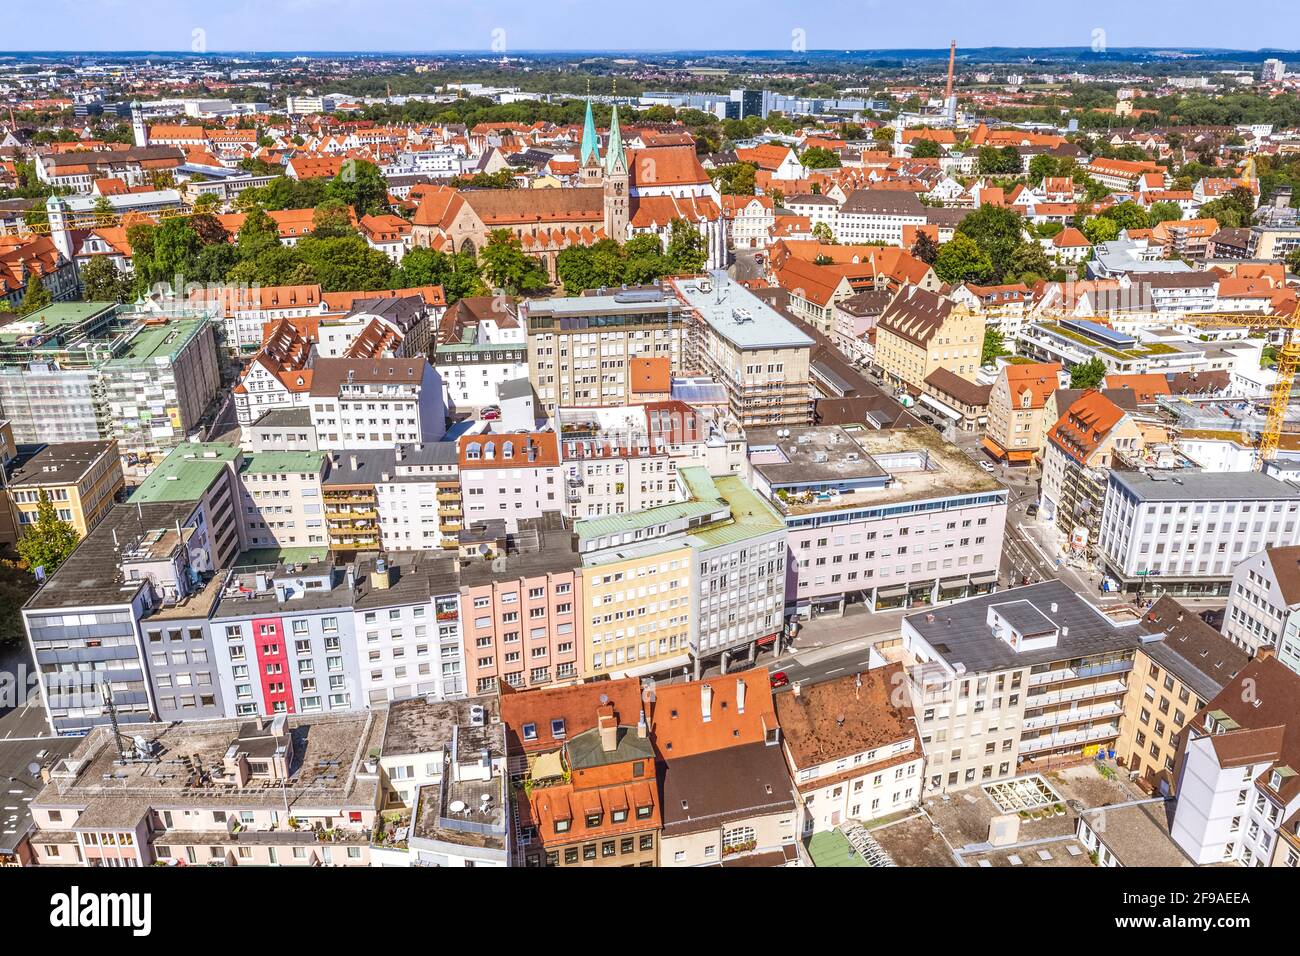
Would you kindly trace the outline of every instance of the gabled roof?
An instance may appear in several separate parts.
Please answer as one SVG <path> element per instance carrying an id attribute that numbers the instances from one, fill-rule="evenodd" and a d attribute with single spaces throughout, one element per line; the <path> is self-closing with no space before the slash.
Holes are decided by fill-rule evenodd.
<path id="1" fill-rule="evenodd" d="M 954 302 L 940 294 L 922 289 L 914 285 L 907 285 L 899 290 L 878 321 L 877 330 L 883 329 L 917 345 L 925 346 L 944 324 L 954 308 Z"/>
<path id="2" fill-rule="evenodd" d="M 1088 390 L 1067 409 L 1058 421 L 1048 432 L 1048 441 L 1080 464 L 1091 464 L 1090 459 L 1114 428 L 1127 414 L 1098 391 Z"/>
<path id="3" fill-rule="evenodd" d="M 1006 379 L 1013 406 L 1017 408 L 1023 408 L 1023 396 L 1027 392 L 1031 395 L 1029 408 L 1035 409 L 1043 408 L 1051 394 L 1059 387 L 1059 375 L 1063 367 L 1060 363 L 1020 363 L 1005 365 L 1001 373 Z"/>

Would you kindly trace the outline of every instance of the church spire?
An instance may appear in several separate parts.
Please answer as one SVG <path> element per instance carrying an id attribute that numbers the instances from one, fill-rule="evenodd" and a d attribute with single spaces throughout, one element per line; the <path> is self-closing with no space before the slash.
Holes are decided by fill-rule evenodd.
<path id="1" fill-rule="evenodd" d="M 579 154 L 579 161 L 583 166 L 590 161 L 599 163 L 600 159 L 599 152 L 599 141 L 594 120 L 590 96 L 588 92 L 583 132 Z"/>
<path id="2" fill-rule="evenodd" d="M 606 173 L 626 172 L 627 167 L 618 115 L 617 103 L 615 102 L 612 109 L 610 132 L 606 151 L 605 164 Z"/>

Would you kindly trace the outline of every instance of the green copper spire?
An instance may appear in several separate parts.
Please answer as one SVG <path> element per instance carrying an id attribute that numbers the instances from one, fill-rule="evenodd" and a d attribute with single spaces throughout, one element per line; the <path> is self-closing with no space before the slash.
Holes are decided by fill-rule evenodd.
<path id="1" fill-rule="evenodd" d="M 615 172 L 626 172 L 627 168 L 626 158 L 624 152 L 618 116 L 617 104 L 615 103 L 612 111 L 611 124 L 605 159 L 606 174 L 611 174 Z"/>
<path id="2" fill-rule="evenodd" d="M 589 157 L 595 162 L 600 162 L 599 149 L 599 141 L 593 116 L 590 97 L 586 105 L 586 111 L 582 138 L 580 148 L 580 165 L 587 165 Z"/>

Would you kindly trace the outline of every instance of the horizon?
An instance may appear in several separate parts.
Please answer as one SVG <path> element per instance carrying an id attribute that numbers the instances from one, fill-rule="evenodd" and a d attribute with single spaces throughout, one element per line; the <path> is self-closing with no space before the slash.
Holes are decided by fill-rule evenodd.
<path id="1" fill-rule="evenodd" d="M 1035 49 L 1214 51 L 1236 53 L 1277 52 L 1266 41 L 1283 35 L 1300 35 L 1300 6 L 1280 0 L 1267 0 L 1251 18 L 1213 16 L 1220 8 L 1205 1 L 1152 0 L 1135 24 L 1131 5 L 1121 0 L 1097 0 L 1087 12 L 1056 24 L 1044 19 L 1042 6 L 1032 0 L 1005 0 L 987 11 L 962 0 L 936 0 L 928 6 L 893 8 L 877 0 L 825 0 L 815 11 L 789 0 L 767 0 L 737 11 L 680 0 L 661 0 L 649 21 L 633 20 L 600 0 L 563 0 L 540 7 L 490 0 L 468 9 L 451 9 L 436 0 L 219 0 L 48 0 L 43 15 L 9 23 L 5 43 L 11 56 L 47 53 L 224 55 L 281 53 L 417 55 L 425 54 L 686 53 L 766 52 L 835 53 L 944 50 L 954 37 L 960 49 Z M 48 50 L 50 20 L 60 23 L 61 50 Z M 411 37 L 425 35 L 436 42 L 411 43 Z"/>

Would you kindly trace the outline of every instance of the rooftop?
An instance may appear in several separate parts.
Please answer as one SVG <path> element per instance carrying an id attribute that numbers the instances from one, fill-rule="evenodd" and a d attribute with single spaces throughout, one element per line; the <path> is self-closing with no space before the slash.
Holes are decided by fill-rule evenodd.
<path id="1" fill-rule="evenodd" d="M 116 443 L 110 440 L 50 444 L 20 445 L 7 479 L 9 485 L 45 486 L 77 483 Z"/>
<path id="2" fill-rule="evenodd" d="M 1109 481 L 1141 501 L 1225 501 L 1287 499 L 1300 498 L 1300 489 L 1289 482 L 1281 481 L 1259 472 L 1205 472 L 1183 469 L 1175 476 L 1156 471 L 1147 473 L 1112 470 Z"/>
<path id="3" fill-rule="evenodd" d="M 725 272 L 715 271 L 707 278 L 679 280 L 674 283 L 679 295 L 714 332 L 725 338 L 739 349 L 811 348 L 815 341 L 786 319 L 775 309 L 745 287 L 729 278 Z"/>
<path id="4" fill-rule="evenodd" d="M 477 753 L 486 748 L 496 757 L 504 757 L 502 731 L 492 729 L 500 726 L 499 708 L 495 697 L 484 697 L 450 701 L 431 701 L 418 697 L 391 703 L 388 708 L 388 716 L 382 747 L 383 757 L 450 752 L 453 736 L 457 736 L 459 747 Z M 482 726 L 473 726 L 473 718 L 477 707 L 483 715 Z"/>
<path id="5" fill-rule="evenodd" d="M 226 466 L 242 454 L 239 446 L 231 444 L 187 442 L 175 447 L 134 492 L 130 499 L 130 504 L 143 504 L 163 502 L 194 502 L 203 496 Z"/>

